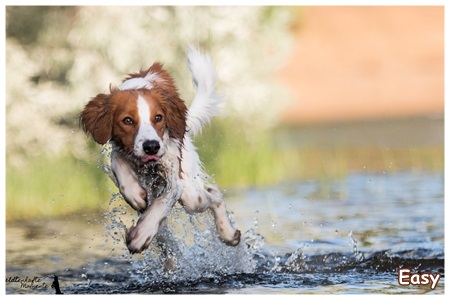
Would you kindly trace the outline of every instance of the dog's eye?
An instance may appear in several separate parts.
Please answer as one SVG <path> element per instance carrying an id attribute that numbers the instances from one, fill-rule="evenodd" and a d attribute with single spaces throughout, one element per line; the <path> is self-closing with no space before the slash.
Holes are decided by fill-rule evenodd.
<path id="1" fill-rule="evenodd" d="M 155 116 L 154 122 L 156 123 L 161 122 L 163 118 L 161 114 L 160 116 L 159 114 Z"/>
<path id="2" fill-rule="evenodd" d="M 122 122 L 127 125 L 132 125 L 134 124 L 133 120 L 129 117 L 125 117 L 127 118 L 124 118 Z"/>

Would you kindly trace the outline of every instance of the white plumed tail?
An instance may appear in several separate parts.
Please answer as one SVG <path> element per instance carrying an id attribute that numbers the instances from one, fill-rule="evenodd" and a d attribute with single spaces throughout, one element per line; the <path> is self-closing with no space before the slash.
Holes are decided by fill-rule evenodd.
<path id="1" fill-rule="evenodd" d="M 192 76 L 194 85 L 196 89 L 196 94 L 188 110 L 187 123 L 187 131 L 190 136 L 194 136 L 200 133 L 204 125 L 208 124 L 213 116 L 219 112 L 219 106 L 223 98 L 214 92 L 215 87 L 216 75 L 210 58 L 201 54 L 198 50 L 191 48 L 188 54 L 188 63 Z"/>

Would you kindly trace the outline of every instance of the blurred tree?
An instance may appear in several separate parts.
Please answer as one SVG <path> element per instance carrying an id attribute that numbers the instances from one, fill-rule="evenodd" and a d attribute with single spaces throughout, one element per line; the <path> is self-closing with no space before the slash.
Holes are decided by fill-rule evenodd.
<path id="1" fill-rule="evenodd" d="M 156 60 L 162 61 L 175 78 L 183 98 L 189 101 L 193 94 L 185 59 L 185 50 L 192 45 L 210 53 L 217 68 L 219 89 L 226 97 L 225 113 L 237 119 L 244 129 L 254 130 L 267 128 L 274 124 L 285 95 L 282 89 L 274 84 L 274 73 L 283 63 L 292 40 L 289 29 L 294 19 L 293 10 L 287 7 L 155 7 L 82 7 L 8 6 L 6 12 L 6 74 L 7 155 L 9 163 L 20 163 L 24 158 L 67 151 L 78 157 L 85 155 L 82 147 L 67 147 L 83 144 L 84 135 L 79 131 L 77 115 L 87 101 L 98 93 L 107 91 L 109 84 L 118 85 L 125 74 L 146 68 Z"/>

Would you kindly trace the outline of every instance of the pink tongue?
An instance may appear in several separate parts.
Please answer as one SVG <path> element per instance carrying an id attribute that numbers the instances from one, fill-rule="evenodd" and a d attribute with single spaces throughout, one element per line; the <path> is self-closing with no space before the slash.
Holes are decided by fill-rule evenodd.
<path id="1" fill-rule="evenodd" d="M 159 157 L 155 155 L 150 155 L 146 156 L 141 159 L 143 163 L 144 162 L 145 163 L 151 160 L 153 160 L 158 161 L 159 159 Z"/>

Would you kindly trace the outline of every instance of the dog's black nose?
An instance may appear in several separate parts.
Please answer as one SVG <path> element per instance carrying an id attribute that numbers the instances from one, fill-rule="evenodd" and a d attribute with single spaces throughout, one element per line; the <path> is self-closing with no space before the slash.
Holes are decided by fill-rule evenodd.
<path id="1" fill-rule="evenodd" d="M 151 155 L 156 155 L 160 148 L 160 145 L 158 141 L 154 140 L 148 140 L 143 143 L 143 149 L 146 154 Z"/>

